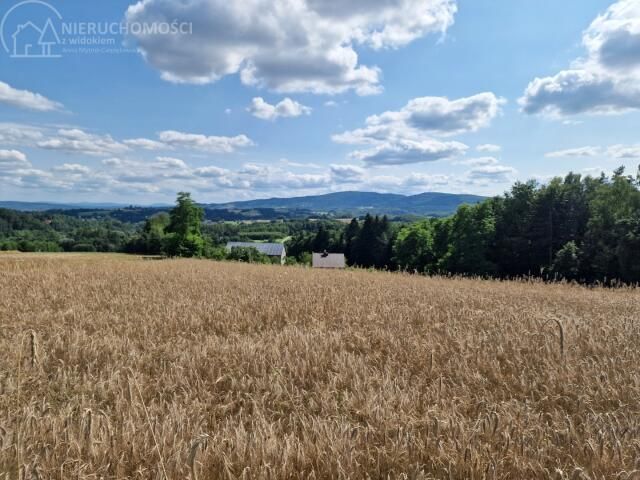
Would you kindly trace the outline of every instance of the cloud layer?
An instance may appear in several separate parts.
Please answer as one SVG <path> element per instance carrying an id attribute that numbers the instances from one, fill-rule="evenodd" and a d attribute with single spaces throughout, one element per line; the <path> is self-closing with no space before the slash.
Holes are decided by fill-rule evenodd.
<path id="1" fill-rule="evenodd" d="M 232 136 L 218 136 L 168 130 L 159 132 L 157 140 L 144 138 L 126 139 L 122 141 L 117 140 L 109 135 L 90 133 L 78 128 L 63 128 L 57 129 L 45 126 L 35 126 L 22 124 L 0 123 L 0 145 L 24 146 L 65 153 L 101 157 L 115 157 L 135 150 L 158 151 L 167 151 L 179 149 L 213 153 L 230 154 L 240 149 L 253 146 L 254 142 L 247 136 L 243 134 Z"/>
<path id="2" fill-rule="evenodd" d="M 177 191 L 186 189 L 206 198 L 253 198 L 261 196 L 291 196 L 292 192 L 299 194 L 315 194 L 343 190 L 373 190 L 404 193 L 415 193 L 432 190 L 466 191 L 470 185 L 485 186 L 508 181 L 515 171 L 490 157 L 467 163 L 470 169 L 460 175 L 412 173 L 380 175 L 359 165 L 344 163 L 325 166 L 287 161 L 279 162 L 282 166 L 259 163 L 244 163 L 234 169 L 211 164 L 195 166 L 189 161 L 175 156 L 156 156 L 152 159 L 143 159 L 136 156 L 146 151 L 127 150 L 122 156 L 102 158 L 99 162 L 88 152 L 88 162 L 62 162 L 45 169 L 34 167 L 25 153 L 16 149 L 0 149 L 0 184 L 23 189 L 34 189 L 55 194 L 69 193 L 75 195 L 101 195 L 135 197 L 142 195 L 155 194 L 170 198 Z M 77 156 L 78 150 L 65 148 L 60 153 Z M 313 167 L 313 173 L 294 171 Z M 72 137 L 81 137 L 77 132 Z"/>
<path id="3" fill-rule="evenodd" d="M 464 133 L 473 132 L 490 125 L 491 121 L 499 114 L 504 100 L 491 93 L 487 92 L 453 101 L 443 97 L 422 97 L 411 100 L 405 107 L 398 111 L 388 111 L 379 115 L 373 115 L 366 119 L 365 127 L 333 136 L 333 140 L 338 143 L 357 145 L 369 145 L 370 148 L 355 151 L 350 154 L 351 158 L 373 165 L 396 165 L 426 162 L 454 158 L 463 154 L 468 148 L 465 144 L 455 141 L 444 141 L 433 138 L 435 136 L 446 137 Z"/>
<path id="4" fill-rule="evenodd" d="M 548 158 L 575 158 L 598 157 L 606 157 L 610 159 L 620 160 L 631 159 L 640 159 L 640 145 L 630 145 L 618 144 L 606 147 L 598 146 L 589 146 L 566 149 L 550 152 L 545 155 Z"/>
<path id="5" fill-rule="evenodd" d="M 251 198 L 269 196 L 291 196 L 293 192 L 297 194 L 314 194 L 353 189 L 406 193 L 415 193 L 427 191 L 467 191 L 470 185 L 483 186 L 511 182 L 515 169 L 500 164 L 475 167 L 460 175 L 412 173 L 402 174 L 376 175 L 356 165 L 334 164 L 316 173 L 296 173 L 273 165 L 248 163 L 234 170 L 212 165 L 194 168 L 183 160 L 171 157 L 158 157 L 150 161 L 111 158 L 103 160 L 101 168 L 74 163 L 64 163 L 46 170 L 35 168 L 26 160 L 6 161 L 0 158 L 0 183 L 26 189 L 36 189 L 53 193 L 100 194 L 135 196 L 143 194 L 160 194 L 170 198 L 177 191 L 186 189 L 206 198 Z"/>
<path id="6" fill-rule="evenodd" d="M 586 146 L 584 147 L 572 148 L 550 152 L 545 155 L 548 158 L 565 158 L 588 157 L 592 157 L 597 156 L 601 154 L 601 147 Z"/>

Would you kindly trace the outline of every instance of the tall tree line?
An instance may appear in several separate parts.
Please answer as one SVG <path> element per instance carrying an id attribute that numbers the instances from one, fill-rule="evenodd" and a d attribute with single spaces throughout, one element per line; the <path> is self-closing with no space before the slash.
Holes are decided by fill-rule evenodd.
<path id="1" fill-rule="evenodd" d="M 535 182 L 517 183 L 506 195 L 493 198 L 475 206 L 463 205 L 453 217 L 442 219 L 430 219 L 407 226 L 400 231 L 393 249 L 395 261 L 400 268 L 419 272 L 469 274 L 505 277 L 530 276 L 576 280 L 587 282 L 617 280 L 634 283 L 640 281 L 640 176 L 625 175 L 624 168 L 618 168 L 610 178 L 603 175 L 597 178 L 570 173 L 564 179 L 556 178 L 546 185 L 540 185 Z"/>
<path id="2" fill-rule="evenodd" d="M 370 268 L 392 268 L 392 249 L 394 237 L 393 231 L 387 217 L 374 216 L 367 214 L 362 222 L 354 218 L 345 231 L 344 237 L 345 251 L 349 265 Z"/>

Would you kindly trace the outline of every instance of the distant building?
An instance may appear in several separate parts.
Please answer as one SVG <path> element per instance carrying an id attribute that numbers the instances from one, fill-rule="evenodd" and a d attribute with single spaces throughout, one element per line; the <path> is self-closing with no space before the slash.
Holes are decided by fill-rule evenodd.
<path id="1" fill-rule="evenodd" d="M 345 254 L 333 254 L 326 252 L 322 253 L 313 253 L 312 262 L 313 268 L 334 269 L 343 269 L 346 267 Z"/>
<path id="2" fill-rule="evenodd" d="M 234 248 L 254 248 L 259 251 L 259 252 L 272 258 L 279 258 L 281 264 L 284 264 L 286 259 L 286 252 L 284 244 L 278 243 L 269 243 L 247 242 L 228 242 L 226 246 L 226 250 L 230 251 Z"/>

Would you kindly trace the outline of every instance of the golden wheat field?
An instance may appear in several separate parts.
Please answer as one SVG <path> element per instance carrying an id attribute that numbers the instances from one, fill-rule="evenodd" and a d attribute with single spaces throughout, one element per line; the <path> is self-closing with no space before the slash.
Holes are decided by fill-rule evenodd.
<path id="1" fill-rule="evenodd" d="M 436 278 L 353 271 L 326 272 L 300 268 L 192 261 L 145 261 L 132 257 L 93 255 L 17 255 L 0 255 L 0 480 L 8 479 L 425 479 L 640 479 L 640 292 L 634 289 L 604 290 L 565 285 Z"/>

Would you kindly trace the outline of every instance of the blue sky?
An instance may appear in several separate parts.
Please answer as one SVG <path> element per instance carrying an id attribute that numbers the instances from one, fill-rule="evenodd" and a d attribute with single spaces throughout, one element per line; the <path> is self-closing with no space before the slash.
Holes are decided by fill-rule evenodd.
<path id="1" fill-rule="evenodd" d="M 640 160 L 640 0 L 456 0 L 248 0 L 235 5 L 223 0 L 69 1 L 31 2 L 3 1 L 0 12 L 5 18 L 1 34 L 8 49 L 0 48 L 0 200 L 99 201 L 149 203 L 170 201 L 178 190 L 189 190 L 202 202 L 323 193 L 342 190 L 385 191 L 410 194 L 426 191 L 502 194 L 515 180 L 546 179 L 571 171 L 592 175 L 624 165 L 634 172 Z M 50 17 L 59 39 L 50 50 L 57 58 L 43 58 L 41 41 L 12 35 L 29 23 L 41 29 Z M 78 41 L 103 42 L 90 51 L 78 49 Z"/>

